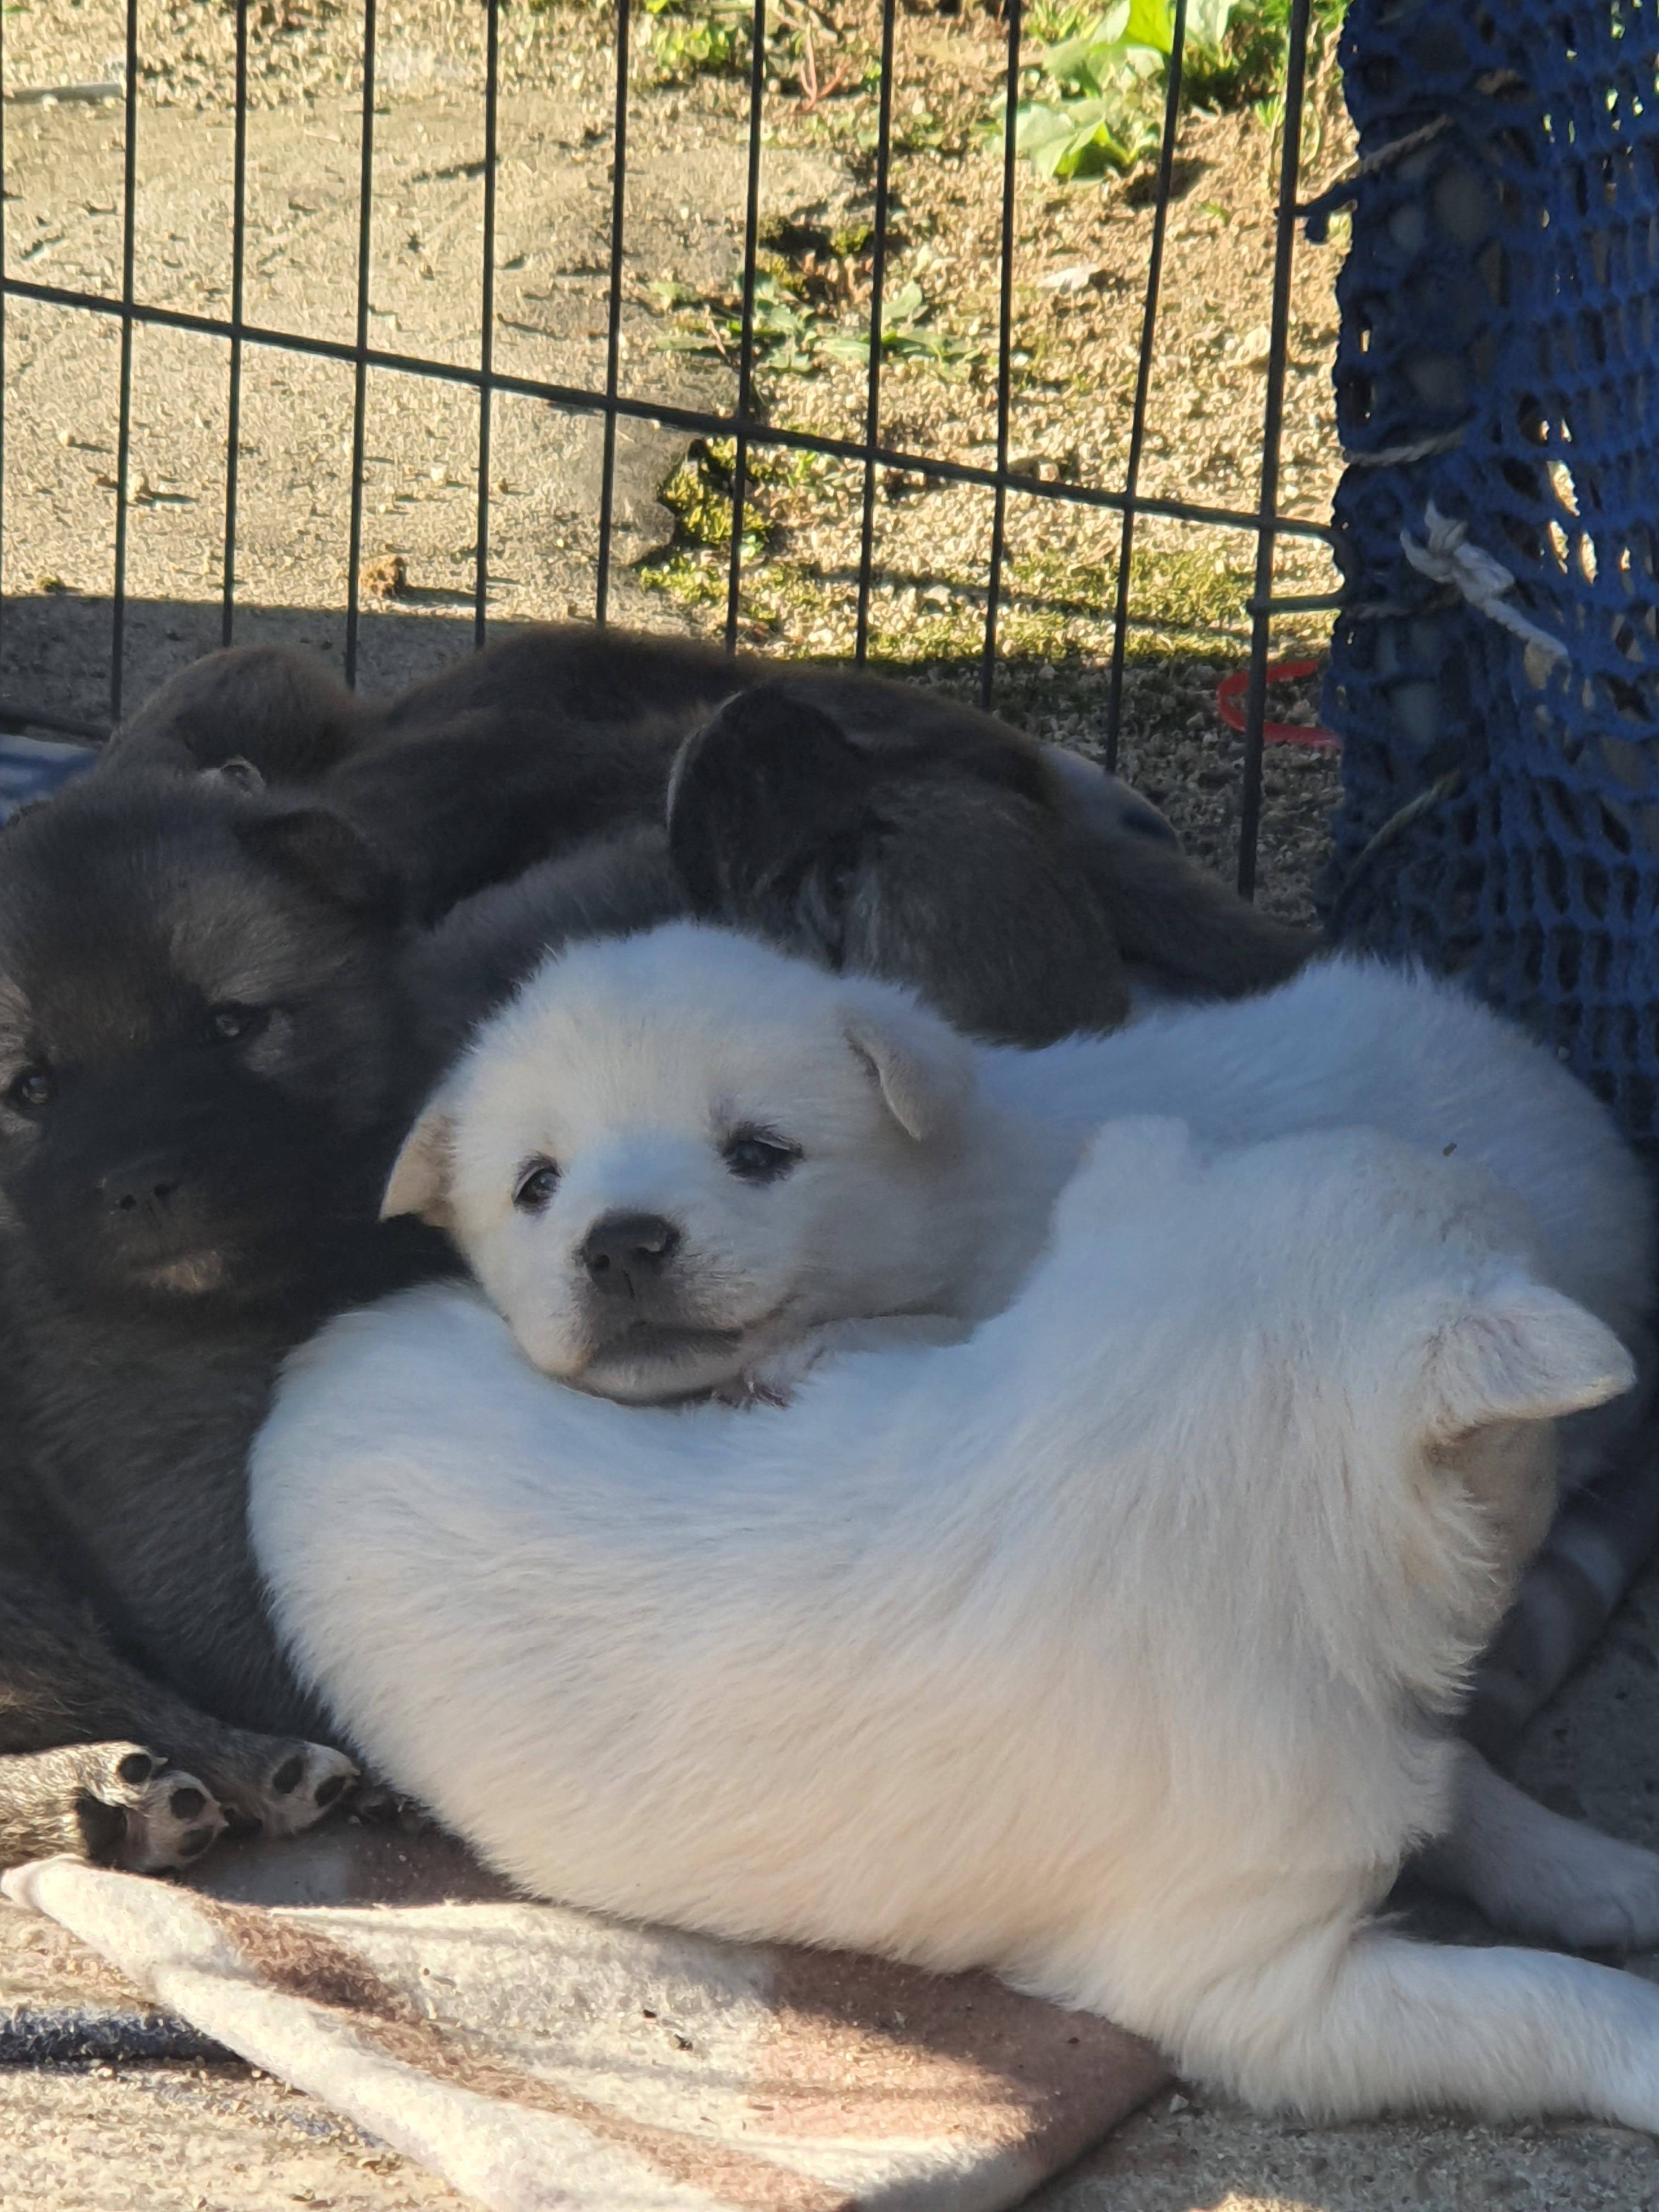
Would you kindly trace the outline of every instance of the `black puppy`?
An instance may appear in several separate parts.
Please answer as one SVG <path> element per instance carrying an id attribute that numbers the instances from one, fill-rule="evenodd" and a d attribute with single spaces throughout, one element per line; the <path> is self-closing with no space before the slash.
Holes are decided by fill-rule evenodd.
<path id="1" fill-rule="evenodd" d="M 1136 981 L 1165 992 L 1233 995 L 1286 978 L 1310 951 L 1310 939 L 1255 911 L 1179 851 L 1162 819 L 1114 780 L 971 714 L 958 730 L 898 715 L 875 724 L 865 687 L 830 678 L 789 678 L 738 693 L 683 743 L 668 782 L 665 828 L 642 825 L 540 866 L 457 905 L 442 924 L 412 942 L 404 969 L 410 1015 L 434 1071 L 449 1065 L 481 1017 L 501 1003 L 548 951 L 577 937 L 626 932 L 686 915 L 748 928 L 824 965 L 881 975 L 917 988 L 963 1029 L 1027 1045 L 1122 1022 Z"/>
<path id="2" fill-rule="evenodd" d="M 184 1863 L 213 1839 L 226 1809 L 284 1833 L 312 1820 L 350 1781 L 350 1762 L 307 1741 L 320 1727 L 274 1648 L 245 1547 L 240 1469 L 280 1358 L 331 1311 L 414 1278 L 433 1248 L 374 1225 L 380 1185 L 406 1109 L 410 1075 L 392 981 L 401 904 L 398 883 L 348 824 L 321 810 L 283 804 L 229 776 L 94 773 L 0 831 L 0 1241 L 8 1339 L 0 1516 L 0 1862 L 65 1848 L 145 1868 Z"/>
<path id="3" fill-rule="evenodd" d="M 951 750 L 918 714 L 871 729 L 868 707 L 842 678 L 769 684 L 731 702 L 684 745 L 669 796 L 672 856 L 695 914 L 741 923 L 828 963 L 915 985 L 959 1025 L 1012 1042 L 1036 1043 L 1123 1021 L 1136 973 L 1164 989 L 1232 997 L 1286 979 L 1310 953 L 1310 938 L 1258 912 L 1180 851 L 1159 816 L 1121 802 L 1122 786 L 1058 749 L 1010 744 L 1005 725 L 975 715 L 970 745 Z"/>
<path id="4" fill-rule="evenodd" d="M 745 680 L 742 665 L 705 646 L 574 626 L 533 627 L 386 702 L 355 699 L 319 665 L 285 647 L 242 647 L 210 655 L 181 671 L 111 738 L 110 764 L 210 769 L 238 757 L 272 784 L 303 783 L 398 858 L 412 919 L 431 922 L 460 898 L 626 822 L 660 817 L 665 779 L 680 739 Z"/>
<path id="5" fill-rule="evenodd" d="M 112 742 L 112 757 L 210 768 L 240 754 L 272 781 L 301 777 L 400 860 L 417 917 L 430 923 L 462 898 L 626 823 L 663 821 L 668 775 L 684 742 L 674 852 L 696 911 L 815 935 L 819 949 L 923 985 L 960 1020 L 969 972 L 978 1026 L 1031 1042 L 1125 1018 L 1125 962 L 1170 987 L 1231 996 L 1286 979 L 1315 940 L 1263 915 L 1181 854 L 1161 817 L 1120 781 L 991 716 L 921 689 L 860 674 L 776 665 L 690 641 L 566 625 L 530 628 L 386 703 L 356 702 L 321 667 L 282 648 L 245 647 L 209 656 L 175 677 Z M 908 963 L 942 908 L 955 925 L 927 975 Z"/>

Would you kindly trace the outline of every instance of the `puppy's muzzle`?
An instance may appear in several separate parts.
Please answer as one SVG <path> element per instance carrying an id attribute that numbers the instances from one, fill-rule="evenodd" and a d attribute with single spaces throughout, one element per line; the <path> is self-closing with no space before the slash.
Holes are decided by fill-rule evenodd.
<path id="1" fill-rule="evenodd" d="M 159 1223 L 167 1217 L 185 1177 L 182 1163 L 174 1156 L 156 1153 L 130 1162 L 122 1168 L 99 1178 L 97 1188 L 106 1210 L 124 1224 L 135 1226 Z"/>
<path id="2" fill-rule="evenodd" d="M 642 1213 L 606 1215 L 592 1225 L 580 1248 L 580 1258 L 592 1285 L 601 1296 L 639 1302 L 655 1289 L 682 1242 L 679 1231 L 664 1218 Z"/>

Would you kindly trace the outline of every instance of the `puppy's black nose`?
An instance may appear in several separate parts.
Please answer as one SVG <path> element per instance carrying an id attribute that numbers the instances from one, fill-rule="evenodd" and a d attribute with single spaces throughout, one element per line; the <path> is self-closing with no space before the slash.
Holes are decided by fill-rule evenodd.
<path id="1" fill-rule="evenodd" d="M 170 1163 L 154 1158 L 133 1162 L 128 1168 L 104 1176 L 98 1186 L 106 1207 L 112 1212 L 131 1217 L 137 1214 L 153 1215 L 166 1212 L 183 1178 L 178 1168 Z"/>
<path id="2" fill-rule="evenodd" d="M 606 1215 L 592 1225 L 580 1249 L 580 1258 L 592 1282 L 603 1295 L 635 1297 L 641 1286 L 659 1275 L 681 1243 L 680 1231 L 661 1217 L 641 1213 Z"/>

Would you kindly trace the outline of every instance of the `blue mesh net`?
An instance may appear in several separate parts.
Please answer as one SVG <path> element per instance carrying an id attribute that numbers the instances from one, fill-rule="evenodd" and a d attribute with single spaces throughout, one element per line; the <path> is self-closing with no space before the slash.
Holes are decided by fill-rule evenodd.
<path id="1" fill-rule="evenodd" d="M 95 756 L 88 746 L 34 739 L 23 736 L 0 735 L 0 821 L 28 801 L 46 796 L 90 765 Z"/>
<path id="2" fill-rule="evenodd" d="M 1644 0 L 1353 0 L 1342 41 L 1346 90 L 1367 169 L 1340 195 L 1352 207 L 1352 243 L 1340 283 L 1339 422 L 1348 459 L 1335 510 L 1350 600 L 1334 636 L 1325 713 L 1345 742 L 1335 855 L 1320 895 L 1340 939 L 1468 974 L 1485 997 L 1525 1020 L 1608 1098 L 1634 1138 L 1659 1141 L 1659 3 Z M 1494 604 L 1537 635 L 1529 641 L 1410 562 L 1401 540 L 1425 543 L 1431 506 L 1514 579 Z"/>

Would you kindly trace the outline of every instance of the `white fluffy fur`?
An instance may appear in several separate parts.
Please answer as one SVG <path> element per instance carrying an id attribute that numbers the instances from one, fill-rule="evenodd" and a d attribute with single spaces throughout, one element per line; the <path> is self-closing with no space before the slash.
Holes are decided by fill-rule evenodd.
<path id="1" fill-rule="evenodd" d="M 1370 962 L 1331 961 L 1255 1000 L 1159 1011 L 1112 1036 L 1075 1038 L 1036 1052 L 969 1043 L 896 986 L 832 975 L 718 927 L 678 922 L 635 937 L 578 945 L 549 961 L 481 1035 L 414 1131 L 393 1177 L 386 1206 L 443 1220 L 538 1366 L 601 1395 L 650 1400 L 790 1370 L 789 1349 L 820 1325 L 872 1316 L 939 1314 L 970 1321 L 1002 1309 L 1042 1243 L 1051 1207 L 1094 1125 L 1125 1114 L 1180 1115 L 1202 1140 L 1232 1144 L 1363 1123 L 1489 1170 L 1523 1205 L 1552 1280 L 1632 1342 L 1650 1289 L 1652 1243 L 1646 1183 L 1601 1105 L 1544 1050 L 1452 985 Z M 661 1215 L 684 1233 L 672 1271 L 681 1328 L 663 1350 L 647 1351 L 616 1301 L 592 1294 L 579 1249 L 594 1220 L 611 1212 Z M 738 1182 L 722 1163 L 721 1144 L 744 1126 L 766 1129 L 799 1150 L 793 1170 L 760 1187 Z M 556 1195 L 535 1216 L 514 1209 L 512 1194 L 526 1163 L 542 1158 L 562 1170 Z"/>
<path id="2" fill-rule="evenodd" d="M 1444 1949 L 1407 1942 L 1370 1919 L 1407 1850 L 1443 1826 L 1459 1758 L 1434 1721 L 1492 1627 L 1552 1498 L 1550 1418 L 1625 1389 L 1631 1363 L 1607 1328 L 1553 1288 L 1486 1178 L 1366 1133 L 1298 1136 L 1206 1157 L 1177 1125 L 1133 1121 L 1107 1127 L 1060 1201 L 1050 1249 L 1011 1307 L 958 1346 L 865 1353 L 824 1365 L 787 1410 L 629 1408 L 548 1385 L 471 1291 L 423 1290 L 336 1322 L 293 1362 L 254 1461 L 255 1541 L 295 1655 L 366 1754 L 532 1888 L 578 1904 L 717 1931 L 872 1948 L 945 1968 L 983 1964 L 1060 2002 L 1098 2009 L 1158 2040 L 1183 2069 L 1266 2104 L 1327 2116 L 1443 2103 L 1504 2115 L 1569 2110 L 1659 2129 L 1659 1990 L 1606 1968 L 1531 1951 Z"/>

